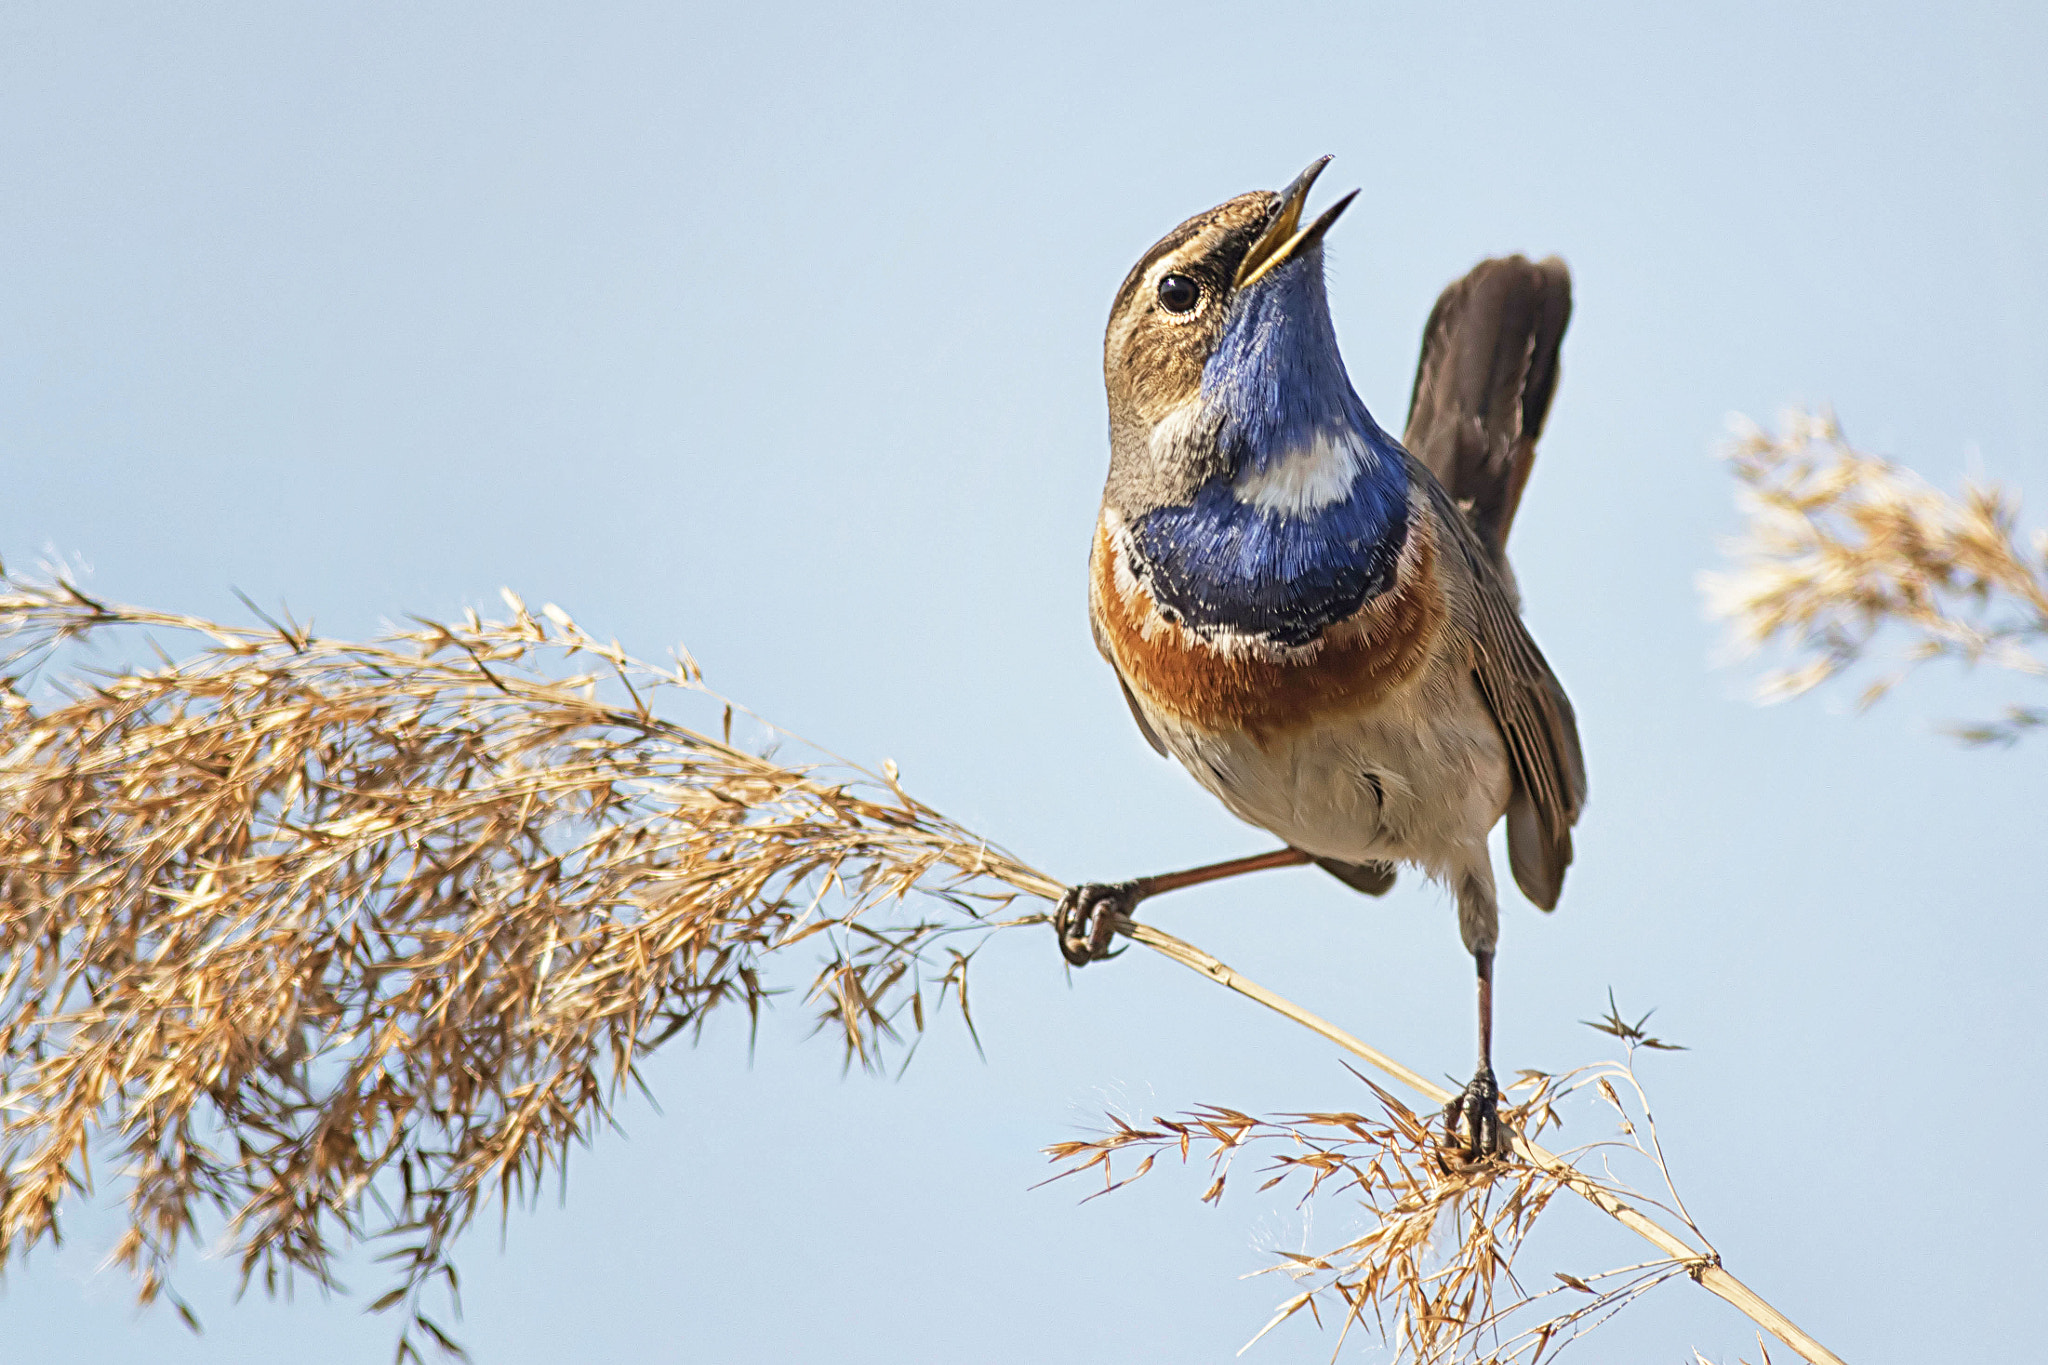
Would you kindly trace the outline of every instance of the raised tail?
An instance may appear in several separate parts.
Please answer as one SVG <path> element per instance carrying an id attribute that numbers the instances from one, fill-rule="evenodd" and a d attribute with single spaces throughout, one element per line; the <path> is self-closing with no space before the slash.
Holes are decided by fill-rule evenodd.
<path id="1" fill-rule="evenodd" d="M 1472 522 L 1497 565 L 1506 570 L 1505 542 L 1526 483 L 1558 378 L 1559 352 L 1572 309 L 1569 269 L 1555 256 L 1536 263 L 1518 255 L 1484 261 L 1442 292 L 1426 325 L 1403 443 L 1430 470 Z"/>

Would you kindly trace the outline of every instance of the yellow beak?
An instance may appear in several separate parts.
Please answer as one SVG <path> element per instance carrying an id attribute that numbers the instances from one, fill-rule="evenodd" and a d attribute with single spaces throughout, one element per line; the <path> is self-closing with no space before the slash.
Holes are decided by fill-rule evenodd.
<path id="1" fill-rule="evenodd" d="M 1305 201 L 1312 184 L 1332 158 L 1324 156 L 1311 163 L 1282 193 L 1279 210 L 1251 246 L 1236 273 L 1234 288 L 1245 288 L 1320 240 L 1360 191 L 1355 190 L 1335 203 L 1306 228 L 1299 227 Z"/>

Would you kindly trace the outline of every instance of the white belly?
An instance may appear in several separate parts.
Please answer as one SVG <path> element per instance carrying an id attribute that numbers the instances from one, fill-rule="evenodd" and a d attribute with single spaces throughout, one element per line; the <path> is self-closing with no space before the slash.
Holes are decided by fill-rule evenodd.
<path id="1" fill-rule="evenodd" d="M 1261 740 L 1245 734 L 1220 736 L 1194 730 L 1163 716 L 1148 716 L 1162 740 L 1190 772 L 1234 813 L 1308 853 L 1350 862 L 1393 861 L 1408 863 L 1455 887 L 1460 874 L 1486 868 L 1486 834 L 1505 812 L 1511 789 L 1511 769 L 1499 731 L 1469 677 L 1437 675 L 1368 714 Z"/>

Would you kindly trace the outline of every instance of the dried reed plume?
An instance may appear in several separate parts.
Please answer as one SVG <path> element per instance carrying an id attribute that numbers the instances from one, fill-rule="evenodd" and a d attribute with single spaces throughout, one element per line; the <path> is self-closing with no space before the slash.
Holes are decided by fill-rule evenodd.
<path id="1" fill-rule="evenodd" d="M 1711 611 L 1732 622 L 1739 641 L 1751 649 L 1776 640 L 1807 661 L 1768 676 L 1762 694 L 1773 699 L 1802 693 L 1862 660 L 1887 626 L 1907 636 L 1898 669 L 1875 678 L 1860 695 L 1865 706 L 1881 697 L 1914 666 L 1937 657 L 1987 663 L 2039 679 L 2048 675 L 2048 532 L 2036 533 L 2031 550 L 2019 543 L 2016 500 L 1994 485 L 1966 484 L 1959 498 L 1929 487 L 1908 470 L 1852 448 L 1831 413 L 1786 413 L 1776 434 L 1744 420 L 1727 453 L 1744 485 L 1745 535 L 1729 547 L 1734 569 L 1703 577 Z M 1970 742 L 2012 743 L 2026 730 L 2048 724 L 2048 707 L 2016 705 L 1994 720 L 1957 729 Z"/>
<path id="2" fill-rule="evenodd" d="M 1608 1016 L 1589 1025 L 1628 1044 L 1629 1062 L 1586 1068 L 1555 1079 L 1525 1071 L 1516 1085 L 1525 1098 L 1504 1111 L 1512 1152 L 1506 1160 L 1473 1165 L 1413 1111 L 1373 1084 L 1384 1118 L 1313 1112 L 1264 1121 L 1216 1107 L 1141 1129 L 1112 1116 L 1113 1130 L 1095 1139 L 1056 1144 L 1046 1150 L 1066 1175 L 1101 1167 L 1105 1193 L 1148 1173 L 1161 1151 L 1172 1149 L 1186 1162 L 1199 1140 L 1219 1168 L 1203 1199 L 1220 1197 L 1230 1153 L 1255 1139 L 1280 1140 L 1296 1148 L 1275 1163 L 1279 1180 L 1306 1174 L 1308 1196 L 1333 1179 L 1360 1197 L 1368 1233 L 1322 1255 L 1290 1256 L 1277 1268 L 1310 1283 L 1282 1306 L 1265 1330 L 1306 1308 L 1320 1323 L 1323 1300 L 1338 1299 L 1342 1334 L 1367 1318 L 1402 1360 L 1537 1363 L 1651 1288 L 1681 1274 L 1734 1306 L 1814 1365 L 1843 1365 L 1842 1360 L 1730 1272 L 1676 1194 L 1632 1064 L 1637 1049 L 1676 1049 L 1622 1017 L 1611 1001 Z M 1652 1244 L 1662 1254 L 1652 1261 L 1584 1276 L 1555 1271 L 1553 1279 L 1587 1299 L 1541 1317 L 1536 1310 L 1560 1292 L 1526 1293 L 1515 1278 L 1514 1262 L 1534 1221 L 1560 1189 L 1574 1194 Z M 1292 1020 L 1441 1107 L 1452 1098 L 1450 1091 L 1239 973 L 1213 957 L 1149 924 L 1128 922 L 1127 936 Z M 1556 1121 L 1558 1101 L 1590 1085 L 1619 1116 L 1626 1147 L 1656 1170 L 1666 1196 L 1645 1196 L 1614 1177 L 1609 1160 L 1616 1144 L 1599 1142 L 1560 1156 L 1533 1140 Z M 1127 1178 L 1117 1181 L 1109 1162 L 1120 1148 L 1151 1146 Z M 1633 1111 L 1622 1101 L 1618 1079 L 1635 1099 Z"/>
<path id="3" fill-rule="evenodd" d="M 762 959 L 809 940 L 825 959 L 810 985 L 821 1019 L 859 1063 L 949 997 L 964 1014 L 970 944 L 954 931 L 987 929 L 1018 895 L 1057 895 L 1060 887 L 915 801 L 887 774 L 764 759 L 717 738 L 658 717 L 657 693 L 707 695 L 691 662 L 656 671 L 587 635 L 557 609 L 448 626 L 425 621 L 367 645 L 324 641 L 288 621 L 253 630 L 105 605 L 70 587 L 0 579 L 0 622 L 18 646 L 0 695 L 0 1269 L 59 1234 L 61 1201 L 112 1165 L 125 1185 L 128 1227 L 114 1251 L 153 1299 L 180 1245 L 217 1218 L 245 1279 L 274 1292 L 296 1272 L 328 1285 L 336 1251 L 369 1239 L 388 1246 L 397 1281 L 373 1306 L 406 1311 L 401 1360 L 427 1339 L 454 1349 L 421 1300 L 435 1280 L 456 1291 L 449 1245 L 485 1205 L 519 1203 L 599 1125 L 646 1050 L 724 1007 L 757 1013 L 767 992 Z M 198 634 L 212 643 L 195 658 L 116 673 L 39 704 L 32 673 L 54 647 L 119 626 Z"/>
<path id="4" fill-rule="evenodd" d="M 1403 1362 L 1536 1362 L 1569 1343 L 1660 1283 L 1691 1274 L 1717 1257 L 1676 1196 L 1631 1065 L 1616 1062 L 1557 1078 L 1527 1071 L 1509 1091 L 1522 1097 L 1503 1111 L 1502 1119 L 1526 1138 L 1562 1124 L 1558 1106 L 1579 1093 L 1596 1094 L 1619 1122 L 1622 1138 L 1588 1145 L 1550 1161 L 1465 1162 L 1440 1145 L 1434 1123 L 1367 1078 L 1379 1113 L 1297 1113 L 1262 1119 L 1216 1105 L 1138 1127 L 1119 1119 L 1100 1137 L 1054 1144 L 1047 1154 L 1064 1168 L 1055 1179 L 1099 1169 L 1106 1194 L 1149 1173 L 1160 1156 L 1206 1160 L 1213 1178 L 1200 1198 L 1219 1202 L 1240 1155 L 1264 1154 L 1258 1191 L 1296 1185 L 1303 1206 L 1319 1194 L 1349 1196 L 1366 1230 L 1325 1251 L 1276 1251 L 1278 1262 L 1259 1273 L 1283 1273 L 1302 1287 L 1279 1307 L 1258 1337 L 1305 1310 L 1323 1325 L 1339 1324 L 1338 1349 L 1355 1326 L 1365 1326 Z M 1513 1268 L 1525 1240 L 1556 1195 L 1589 1178 L 1616 1198 L 1656 1207 L 1685 1227 L 1704 1250 L 1692 1257 L 1669 1257 L 1584 1275 L 1560 1271 L 1536 1288 L 1522 1285 Z M 1606 1175 L 1587 1176 L 1588 1157 L 1599 1155 L 1604 1170 L 1617 1150 L 1654 1168 L 1666 1194 L 1653 1200 Z M 1118 1156 L 1142 1155 L 1137 1167 L 1119 1180 L 1112 1166 Z"/>
<path id="5" fill-rule="evenodd" d="M 62 1206 L 111 1165 L 125 1188 L 128 1224 L 114 1257 L 192 1320 L 165 1280 L 179 1250 L 217 1225 L 245 1280 L 273 1293 L 301 1274 L 330 1286 L 337 1254 L 381 1242 L 396 1281 L 371 1307 L 404 1313 L 398 1359 L 458 1348 L 426 1310 L 429 1290 L 458 1287 L 451 1247 L 480 1211 L 523 1204 L 610 1115 L 645 1052 L 724 1009 L 756 1016 L 799 944 L 819 958 L 807 996 L 851 1063 L 873 1066 L 950 1002 L 967 1023 L 967 968 L 988 932 L 1045 921 L 1014 903 L 1065 889 L 908 796 L 896 779 L 804 747 L 797 761 L 751 753 L 731 741 L 732 706 L 706 689 L 693 662 L 655 669 L 592 637 L 554 608 L 450 625 L 422 621 L 367 644 L 323 640 L 288 620 L 249 628 L 107 605 L 68 585 L 0 577 L 0 629 L 16 646 L 0 675 L 0 1271 L 59 1235 Z M 1612 1102 L 1626 1068 L 1561 1082 L 1529 1077 L 1510 1162 L 1465 1166 L 1417 1115 L 1380 1091 L 1383 1117 L 1316 1113 L 1270 1122 L 1219 1109 L 1057 1150 L 1087 1168 L 1133 1145 L 1227 1154 L 1260 1140 L 1290 1141 L 1277 1173 L 1354 1190 L 1377 1221 L 1366 1237 L 1287 1267 L 1309 1282 L 1279 1317 L 1340 1300 L 1344 1328 L 1370 1317 L 1417 1360 L 1536 1358 L 1663 1278 L 1686 1274 L 1822 1365 L 1840 1362 L 1730 1274 L 1675 1200 L 1652 1200 L 1534 1145 L 1564 1086 L 1592 1084 Z M 1657 1246 L 1660 1259 L 1600 1276 L 1559 1276 L 1572 1308 L 1542 1319 L 1510 1268 L 1531 1225 L 1560 1189 L 1581 1197 Z M 1443 1088 L 1156 927 L 1123 919 L 1118 932 L 1280 1013 L 1440 1105 Z M 210 642 L 194 656 L 111 670 L 62 690 L 43 677 L 53 656 L 122 628 Z M 658 714 L 656 703 L 718 718 L 696 730 Z M 1637 1046 L 1657 1045 L 1614 1015 L 1608 1029 Z M 1432 1264 L 1430 1247 L 1447 1227 L 1451 1253 Z"/>

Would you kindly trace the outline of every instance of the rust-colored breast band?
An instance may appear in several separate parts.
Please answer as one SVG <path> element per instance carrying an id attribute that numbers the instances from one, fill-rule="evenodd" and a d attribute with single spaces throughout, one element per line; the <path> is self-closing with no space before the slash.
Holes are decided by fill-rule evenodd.
<path id="1" fill-rule="evenodd" d="M 1151 706 L 1199 729 L 1264 737 L 1373 708 L 1415 680 L 1439 638 L 1445 614 L 1443 597 L 1435 578 L 1433 535 L 1423 518 L 1418 518 L 1403 550 L 1395 586 L 1325 632 L 1315 644 L 1299 650 L 1277 650 L 1250 641 L 1236 647 L 1214 645 L 1164 617 L 1147 591 L 1127 576 L 1120 588 L 1115 544 L 1107 521 L 1099 525 L 1092 556 L 1091 603 L 1100 633 L 1125 681 Z"/>

